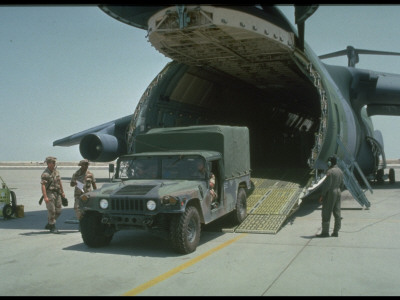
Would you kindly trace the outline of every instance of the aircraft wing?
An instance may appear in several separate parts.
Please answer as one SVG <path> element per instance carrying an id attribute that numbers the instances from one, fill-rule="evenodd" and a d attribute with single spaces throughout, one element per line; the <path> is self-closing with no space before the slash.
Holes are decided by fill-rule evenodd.
<path id="1" fill-rule="evenodd" d="M 379 115 L 383 115 L 400 116 L 400 75 L 384 72 L 379 72 L 370 70 L 348 67 L 347 70 L 351 73 L 352 79 L 350 90 L 351 100 L 353 108 L 357 111 L 366 105 L 368 116 Z M 331 66 L 327 66 L 328 70 L 333 70 Z M 329 72 L 334 76 L 334 72 Z"/>
<path id="2" fill-rule="evenodd" d="M 62 146 L 67 147 L 79 144 L 80 152 L 83 157 L 93 161 L 99 161 L 103 162 L 110 161 L 123 154 L 126 148 L 125 133 L 126 129 L 129 125 L 132 118 L 132 114 L 127 116 L 126 116 L 85 130 L 57 140 L 53 142 L 53 146 Z"/>

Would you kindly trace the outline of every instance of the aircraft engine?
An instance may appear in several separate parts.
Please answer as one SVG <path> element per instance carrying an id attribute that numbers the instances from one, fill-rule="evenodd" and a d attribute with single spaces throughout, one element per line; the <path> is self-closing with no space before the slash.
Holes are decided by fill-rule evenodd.
<path id="1" fill-rule="evenodd" d="M 90 161 L 102 162 L 106 162 L 111 161 L 117 158 L 121 153 L 121 143 L 118 138 L 113 135 L 107 134 L 87 134 L 81 141 L 79 147 L 80 152 L 82 156 Z"/>

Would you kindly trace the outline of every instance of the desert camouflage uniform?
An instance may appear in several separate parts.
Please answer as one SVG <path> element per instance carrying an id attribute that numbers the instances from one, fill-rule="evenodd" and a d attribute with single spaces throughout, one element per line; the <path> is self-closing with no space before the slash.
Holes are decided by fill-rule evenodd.
<path id="1" fill-rule="evenodd" d="M 81 218 L 81 214 L 79 210 L 79 200 L 81 195 L 92 190 L 92 183 L 96 182 L 94 175 L 88 169 L 84 174 L 81 169 L 79 169 L 73 174 L 71 179 L 71 183 L 77 183 L 77 181 L 83 183 L 83 191 L 80 190 L 77 185 L 75 186 L 74 195 L 75 200 L 74 205 L 74 209 L 78 220 L 82 219 Z"/>
<path id="2" fill-rule="evenodd" d="M 62 203 L 61 194 L 60 177 L 59 173 L 55 168 L 52 173 L 47 167 L 41 175 L 41 184 L 44 184 L 46 187 L 46 193 L 49 200 L 46 204 L 46 207 L 48 211 L 48 224 L 53 225 L 56 223 L 56 219 L 60 216 L 61 212 Z M 50 185 L 47 187 L 48 183 Z"/>

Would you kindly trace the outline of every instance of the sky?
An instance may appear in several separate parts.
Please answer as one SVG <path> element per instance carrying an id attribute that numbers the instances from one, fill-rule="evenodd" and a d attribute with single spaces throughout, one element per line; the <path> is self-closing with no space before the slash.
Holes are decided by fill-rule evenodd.
<path id="1" fill-rule="evenodd" d="M 149 84 L 170 60 L 153 48 L 146 38 L 147 32 L 120 22 L 106 14 L 96 6 L 0 6 L 0 161 L 43 161 L 46 156 L 55 156 L 60 161 L 80 161 L 79 145 L 68 147 L 52 147 L 53 141 L 84 130 L 133 113 L 140 98 Z M 400 52 L 400 5 L 333 5 L 321 5 L 306 22 L 305 39 L 317 56 L 344 49 L 349 45 L 362 49 Z M 400 159 L 400 117 L 372 116 L 374 127 L 382 131 L 387 159 Z M 400 74 L 400 56 L 361 55 L 357 68 Z M 347 66 L 347 56 L 323 60 L 328 64 Z M 294 7 L 284 6 L 281 11 L 294 23 Z"/>

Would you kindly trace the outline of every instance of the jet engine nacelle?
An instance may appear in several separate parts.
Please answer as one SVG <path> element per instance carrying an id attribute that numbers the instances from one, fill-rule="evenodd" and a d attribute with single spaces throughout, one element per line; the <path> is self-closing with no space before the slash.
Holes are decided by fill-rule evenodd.
<path id="1" fill-rule="evenodd" d="M 79 148 L 80 152 L 82 156 L 90 161 L 99 162 L 107 162 L 111 161 L 115 159 L 122 154 L 122 147 L 121 142 L 118 138 L 113 135 L 107 134 L 94 134 L 96 133 L 84 136 L 80 143 Z"/>

